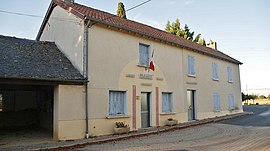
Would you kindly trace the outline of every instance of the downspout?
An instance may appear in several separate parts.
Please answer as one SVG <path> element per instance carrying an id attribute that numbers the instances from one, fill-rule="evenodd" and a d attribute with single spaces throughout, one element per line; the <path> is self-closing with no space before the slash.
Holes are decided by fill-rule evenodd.
<path id="1" fill-rule="evenodd" d="M 85 116 L 86 127 L 85 138 L 88 139 L 89 137 L 89 126 L 88 119 L 89 121 L 88 113 L 88 109 L 89 111 L 88 106 L 88 29 L 89 27 L 86 21 L 86 17 L 85 19 L 84 30 L 84 43 L 83 48 L 84 54 L 83 52 L 84 56 L 84 73 L 85 81 L 84 85 L 85 89 L 85 110 L 86 118 Z"/>

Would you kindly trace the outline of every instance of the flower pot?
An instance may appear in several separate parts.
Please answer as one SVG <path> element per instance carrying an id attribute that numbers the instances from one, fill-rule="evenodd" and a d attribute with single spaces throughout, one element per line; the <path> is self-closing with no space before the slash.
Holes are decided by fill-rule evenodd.
<path id="1" fill-rule="evenodd" d="M 178 120 L 167 120 L 166 123 L 167 126 L 173 126 L 178 124 Z"/>
<path id="2" fill-rule="evenodd" d="M 127 127 L 118 127 L 120 128 L 114 127 L 114 132 L 115 134 L 119 134 L 128 133 L 130 131 L 130 127 L 129 126 Z"/>

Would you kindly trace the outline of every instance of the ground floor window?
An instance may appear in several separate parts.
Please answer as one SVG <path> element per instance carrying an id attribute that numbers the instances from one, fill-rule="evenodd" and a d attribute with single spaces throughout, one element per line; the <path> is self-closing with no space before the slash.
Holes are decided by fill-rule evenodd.
<path id="1" fill-rule="evenodd" d="M 112 116 L 120 115 L 124 115 L 125 113 L 125 109 L 126 95 L 126 91 L 109 91 L 109 115 L 114 115 Z"/>
<path id="2" fill-rule="evenodd" d="M 3 96 L 4 95 L 0 94 L 0 112 L 4 111 L 3 110 Z"/>
<path id="3" fill-rule="evenodd" d="M 214 99 L 214 112 L 219 112 L 220 110 L 220 95 L 218 93 L 214 93 L 213 97 Z"/>
<path id="4" fill-rule="evenodd" d="M 173 106 L 172 93 L 164 92 L 162 94 L 162 112 L 166 113 L 173 112 Z"/>
<path id="5" fill-rule="evenodd" d="M 228 105 L 229 110 L 233 110 L 234 108 L 234 98 L 233 94 L 229 94 L 228 97 L 228 103 L 229 107 Z"/>

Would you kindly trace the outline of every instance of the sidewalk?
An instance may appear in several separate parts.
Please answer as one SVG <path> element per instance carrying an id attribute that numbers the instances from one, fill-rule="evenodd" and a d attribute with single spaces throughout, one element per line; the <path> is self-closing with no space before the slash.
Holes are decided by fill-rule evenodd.
<path id="1" fill-rule="evenodd" d="M 109 135 L 92 138 L 87 139 L 83 139 L 71 141 L 55 141 L 51 140 L 46 142 L 47 143 L 36 144 L 32 144 L 30 143 L 26 145 L 13 147 L 5 148 L 1 148 L 0 146 L 0 150 L 31 150 L 42 150 L 46 151 L 53 150 L 58 151 L 74 149 L 78 148 L 82 148 L 88 145 L 97 144 L 101 144 L 111 142 L 120 141 L 132 138 L 140 137 L 145 136 L 157 134 L 166 132 L 171 131 L 182 129 L 190 127 L 209 123 L 217 122 L 234 118 L 250 114 L 253 114 L 249 112 L 242 112 L 244 113 L 239 113 L 231 115 L 224 116 L 206 119 L 193 121 L 184 123 L 181 123 L 175 126 L 169 126 L 155 127 L 144 129 L 142 129 L 125 134 L 119 135 Z"/>

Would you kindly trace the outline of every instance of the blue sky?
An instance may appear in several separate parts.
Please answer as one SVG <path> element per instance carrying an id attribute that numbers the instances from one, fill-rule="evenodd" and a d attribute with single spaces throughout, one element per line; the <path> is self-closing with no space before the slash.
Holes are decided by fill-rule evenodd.
<path id="1" fill-rule="evenodd" d="M 270 0 L 228 0 L 224 1 L 210 0 L 153 0 L 142 6 L 127 12 L 128 19 L 134 20 L 163 30 L 167 21 L 175 21 L 176 17 L 180 19 L 181 25 L 188 24 L 191 30 L 195 31 L 195 34 L 200 33 L 208 41 L 211 39 L 217 41 L 219 50 L 227 54 L 244 63 L 240 66 L 242 91 L 246 93 L 246 86 L 248 89 L 248 93 L 260 93 L 266 95 L 270 94 L 270 6 Z M 43 19 L 42 17 L 30 17 L 7 14 L 0 12 L 0 35 L 13 36 L 30 39 L 35 39 L 41 23 Z M 36 15 L 40 16 L 44 16 L 51 0 L 4 0 L 0 6 L 0 11 L 5 11 L 17 12 Z M 114 14 L 117 8 L 117 4 L 120 0 L 75 0 L 75 2 L 82 4 Z M 122 0 L 125 5 L 126 9 L 130 8 L 147 0 Z"/>

